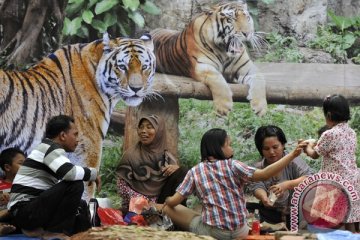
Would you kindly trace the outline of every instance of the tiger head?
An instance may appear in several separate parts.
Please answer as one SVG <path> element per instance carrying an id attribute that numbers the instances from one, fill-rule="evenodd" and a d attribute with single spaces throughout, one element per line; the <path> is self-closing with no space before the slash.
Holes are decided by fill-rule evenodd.
<path id="1" fill-rule="evenodd" d="M 139 39 L 118 38 L 116 39 L 110 40 L 106 32 L 103 37 L 103 54 L 98 65 L 96 73 L 96 80 L 103 93 L 113 99 L 121 99 L 125 101 L 126 105 L 131 106 L 138 106 L 143 101 L 145 97 L 149 96 L 154 93 L 151 88 L 155 71 L 156 63 L 155 56 L 153 52 L 153 44 L 150 34 L 145 34 Z"/>
<path id="2" fill-rule="evenodd" d="M 234 56 L 242 54 L 245 49 L 243 42 L 246 41 L 250 41 L 253 45 L 257 43 L 257 35 L 254 34 L 254 25 L 252 17 L 251 17 L 247 8 L 247 4 L 241 1 L 235 2 L 221 3 L 216 5 L 210 10 L 207 13 L 212 23 L 212 28 L 214 31 L 214 44 L 218 46 L 220 49 L 224 49 L 229 56 Z"/>

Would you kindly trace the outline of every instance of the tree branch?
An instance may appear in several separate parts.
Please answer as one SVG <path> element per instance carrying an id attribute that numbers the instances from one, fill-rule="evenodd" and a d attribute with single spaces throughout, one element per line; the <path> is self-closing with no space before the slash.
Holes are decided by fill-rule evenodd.
<path id="1" fill-rule="evenodd" d="M 30 54 L 38 43 L 37 41 L 43 25 L 45 20 L 46 14 L 48 8 L 47 5 L 47 1 L 43 0 L 30 0 L 25 16 L 23 24 L 21 29 L 16 35 L 16 41 L 15 50 L 8 58 L 8 64 L 13 64 L 18 65 L 28 61 L 30 57 Z"/>

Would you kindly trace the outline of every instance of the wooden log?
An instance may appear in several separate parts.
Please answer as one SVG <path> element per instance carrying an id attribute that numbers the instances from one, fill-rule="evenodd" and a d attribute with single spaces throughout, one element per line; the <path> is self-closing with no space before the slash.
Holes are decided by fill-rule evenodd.
<path id="1" fill-rule="evenodd" d="M 115 135 L 124 135 L 125 121 L 125 111 L 120 111 L 116 110 L 112 113 L 110 121 L 109 130 L 108 132 Z"/>
<path id="2" fill-rule="evenodd" d="M 307 64 L 285 63 L 256 63 L 259 69 L 259 73 L 264 75 L 267 84 L 266 88 L 268 104 L 281 104 L 311 106 L 321 106 L 325 96 L 336 93 L 344 95 L 352 105 L 360 105 L 360 66 L 348 64 Z M 210 91 L 204 84 L 195 81 L 189 78 L 171 75 L 161 74 L 156 74 L 154 84 L 154 89 L 162 96 L 175 96 L 181 98 L 193 98 L 203 100 L 211 100 L 212 96 Z M 248 86 L 240 84 L 229 84 L 233 94 L 233 100 L 236 102 L 247 102 L 246 98 Z"/>
<path id="3" fill-rule="evenodd" d="M 281 104 L 311 106 L 321 106 L 325 96 L 336 93 L 344 95 L 352 105 L 360 105 L 360 66 L 356 65 L 326 64 L 305 64 L 283 63 L 256 63 L 259 69 L 259 73 L 264 75 L 266 82 L 267 99 L 269 104 Z M 211 100 L 212 96 L 210 91 L 204 83 L 197 82 L 189 78 L 171 75 L 161 74 L 156 74 L 153 88 L 162 96 L 151 101 L 146 101 L 136 108 L 128 108 L 126 115 L 124 149 L 126 149 L 137 142 L 136 129 L 139 116 L 145 114 L 158 114 L 166 118 L 168 139 L 170 146 L 170 150 L 177 155 L 177 142 L 179 134 L 178 129 L 178 119 L 179 113 L 178 102 L 178 98 L 193 98 L 203 100 Z M 239 102 L 247 102 L 246 98 L 248 87 L 241 84 L 230 84 L 234 101 Z"/>

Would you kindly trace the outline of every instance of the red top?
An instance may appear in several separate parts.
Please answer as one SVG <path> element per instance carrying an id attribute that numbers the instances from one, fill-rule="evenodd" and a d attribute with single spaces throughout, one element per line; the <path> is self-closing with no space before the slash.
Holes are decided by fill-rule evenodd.
<path id="1" fill-rule="evenodd" d="M 9 192 L 12 186 L 12 183 L 8 182 L 7 183 L 4 179 L 0 179 L 0 190 L 2 191 Z"/>

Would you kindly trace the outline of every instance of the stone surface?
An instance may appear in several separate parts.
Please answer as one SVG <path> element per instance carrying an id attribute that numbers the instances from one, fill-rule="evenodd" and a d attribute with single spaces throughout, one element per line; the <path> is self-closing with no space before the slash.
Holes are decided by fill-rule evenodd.
<path id="1" fill-rule="evenodd" d="M 270 32 L 278 32 L 282 34 L 294 36 L 301 41 L 306 41 L 313 38 L 317 32 L 317 27 L 326 23 L 327 15 L 326 17 L 327 4 L 327 0 L 297 0 L 295 1 L 279 0 L 269 4 L 259 1 L 258 6 L 260 10 L 259 17 L 259 26 L 261 31 Z"/>
<path id="2" fill-rule="evenodd" d="M 277 32 L 283 35 L 289 36 L 293 36 L 298 40 L 300 45 L 305 45 L 305 43 L 314 38 L 318 27 L 323 25 L 330 21 L 327 15 L 327 11 L 332 10 L 336 15 L 347 16 L 360 16 L 360 0 L 344 0 L 340 1 L 336 0 L 277 0 L 268 4 L 263 1 L 252 1 L 248 0 L 249 5 L 257 5 L 259 12 L 254 16 L 257 27 L 257 31 L 270 32 Z M 166 28 L 176 30 L 182 30 L 190 21 L 194 17 L 200 12 L 210 8 L 214 4 L 218 3 L 218 0 L 177 0 L 171 1 L 163 0 L 159 0 L 155 2 L 162 10 L 162 14 L 157 16 L 145 14 L 146 25 L 145 30 L 149 31 L 156 28 Z M 310 63 L 315 62 L 328 63 L 332 63 L 333 59 L 325 54 L 318 51 L 308 51 L 304 50 L 300 50 L 306 54 L 305 61 Z M 315 54 L 312 57 L 311 53 Z"/>
<path id="3" fill-rule="evenodd" d="M 299 48 L 300 53 L 303 54 L 304 58 L 303 64 L 304 63 L 335 63 L 336 60 L 330 54 L 323 51 L 306 48 Z"/>

